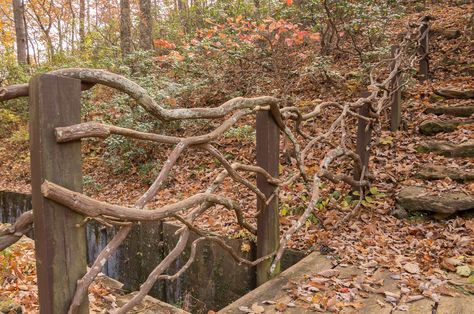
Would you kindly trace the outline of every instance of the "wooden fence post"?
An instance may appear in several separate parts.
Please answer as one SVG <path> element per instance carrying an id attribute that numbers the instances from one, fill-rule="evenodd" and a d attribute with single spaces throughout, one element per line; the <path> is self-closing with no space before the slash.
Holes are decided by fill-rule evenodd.
<path id="1" fill-rule="evenodd" d="M 428 58 L 429 50 L 429 16 L 424 16 L 421 22 L 420 33 L 421 35 L 425 34 L 420 40 L 420 44 L 418 48 L 418 53 L 420 57 L 419 66 L 419 78 L 420 82 L 424 82 L 425 80 L 429 79 L 429 56 Z"/>
<path id="2" fill-rule="evenodd" d="M 372 129 L 370 125 L 369 127 L 367 121 L 362 119 L 358 119 L 357 140 L 356 149 L 356 153 L 360 156 L 363 168 L 365 165 L 365 173 L 368 174 L 368 168 L 370 153 L 368 149 L 370 146 Z M 359 110 L 359 114 L 365 117 L 369 117 L 370 103 L 365 103 Z M 354 180 L 361 180 L 361 175 L 362 169 L 358 169 L 358 167 L 354 167 Z"/>
<path id="3" fill-rule="evenodd" d="M 80 111 L 81 81 L 76 79 L 60 77 L 54 75 L 44 74 L 32 78 L 29 85 L 30 125 L 31 182 L 33 199 L 37 274 L 40 309 L 40 314 L 67 313 L 70 304 L 76 289 L 76 282 L 86 273 L 86 241 L 85 226 L 78 227 L 84 218 L 69 209 L 43 197 L 41 190 L 41 185 L 45 179 L 77 192 L 82 192 L 81 153 L 81 146 L 80 141 L 58 144 L 55 139 L 54 128 L 80 123 Z M 88 313 L 88 303 L 86 298 L 80 309 L 79 313 Z"/>
<path id="4" fill-rule="evenodd" d="M 260 111 L 257 113 L 256 126 L 257 133 L 256 137 L 257 165 L 268 171 L 271 176 L 278 177 L 279 169 L 279 129 L 270 112 L 271 111 Z M 272 201 L 267 205 L 259 199 L 257 199 L 257 209 L 259 213 L 257 220 L 257 258 L 267 255 L 274 251 L 278 248 L 279 240 L 279 222 L 278 197 L 274 197 Z M 269 271 L 272 261 L 270 259 L 257 265 L 257 285 L 260 285 L 270 279 Z M 257 174 L 257 186 L 268 198 L 275 191 L 276 186 L 269 184 L 263 175 Z M 278 264 L 273 276 L 280 272 L 280 265 Z"/>
<path id="5" fill-rule="evenodd" d="M 392 80 L 391 85 L 391 89 L 392 93 L 391 98 L 391 111 L 390 126 L 390 130 L 393 132 L 398 130 L 400 126 L 401 118 L 401 100 L 400 77 L 400 72 L 397 73 Z M 391 49 L 391 55 L 394 59 L 399 50 L 399 45 L 393 45 Z M 394 60 L 392 68 L 396 65 Z"/>

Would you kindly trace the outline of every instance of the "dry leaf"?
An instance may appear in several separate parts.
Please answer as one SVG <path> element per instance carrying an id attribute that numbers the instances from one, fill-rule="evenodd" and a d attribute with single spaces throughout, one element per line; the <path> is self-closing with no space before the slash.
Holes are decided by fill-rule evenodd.
<path id="1" fill-rule="evenodd" d="M 287 304 L 286 304 L 282 302 L 278 302 L 275 307 L 275 309 L 279 312 L 284 312 L 287 308 Z"/>
<path id="2" fill-rule="evenodd" d="M 334 277 L 339 275 L 339 271 L 334 269 L 328 269 L 323 271 L 322 271 L 317 274 L 320 275 L 320 276 L 328 278 L 329 277 Z"/>
<path id="3" fill-rule="evenodd" d="M 406 302 L 408 303 L 417 301 L 426 298 L 422 295 L 411 295 L 407 297 Z"/>
<path id="4" fill-rule="evenodd" d="M 377 299 L 376 301 L 381 307 L 385 307 L 386 305 L 387 304 Z"/>
<path id="5" fill-rule="evenodd" d="M 256 303 L 254 303 L 251 307 L 251 311 L 256 314 L 264 313 L 265 310 L 264 307 L 261 306 Z"/>
<path id="6" fill-rule="evenodd" d="M 250 252 L 251 248 L 250 244 L 246 242 L 243 242 L 241 245 L 241 251 L 244 252 Z"/>
<path id="7" fill-rule="evenodd" d="M 239 309 L 241 312 L 247 313 L 251 313 L 253 311 L 249 310 L 251 309 L 245 306 L 240 306 Z"/>
<path id="8" fill-rule="evenodd" d="M 403 266 L 404 270 L 408 272 L 409 273 L 414 274 L 418 274 L 420 271 L 419 265 L 416 263 L 408 263 Z"/>
<path id="9" fill-rule="evenodd" d="M 465 265 L 461 266 L 457 266 L 456 269 L 456 273 L 461 276 L 465 277 L 469 277 L 471 273 L 471 270 L 469 266 Z"/>

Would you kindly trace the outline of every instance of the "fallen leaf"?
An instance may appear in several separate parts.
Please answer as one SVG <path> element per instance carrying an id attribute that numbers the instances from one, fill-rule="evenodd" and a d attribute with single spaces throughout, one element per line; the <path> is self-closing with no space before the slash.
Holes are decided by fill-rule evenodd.
<path id="1" fill-rule="evenodd" d="M 384 291 L 385 296 L 395 298 L 396 300 L 400 299 L 400 295 L 399 293 L 395 293 L 388 291 Z"/>
<path id="2" fill-rule="evenodd" d="M 284 312 L 287 308 L 287 304 L 283 303 L 284 302 L 280 302 L 276 304 L 275 309 L 279 312 Z"/>
<path id="3" fill-rule="evenodd" d="M 243 242 L 241 246 L 241 251 L 244 252 L 250 252 L 251 248 L 250 244 L 246 242 Z"/>
<path id="4" fill-rule="evenodd" d="M 339 271 L 334 269 L 328 269 L 323 271 L 322 271 L 317 274 L 320 275 L 320 276 L 328 278 L 329 277 L 334 277 L 339 275 Z"/>
<path id="5" fill-rule="evenodd" d="M 418 274 L 420 271 L 420 269 L 417 263 L 408 263 L 403 266 L 404 270 L 405 270 L 409 273 L 414 274 Z"/>
<path id="6" fill-rule="evenodd" d="M 264 313 L 265 310 L 264 307 L 261 306 L 256 303 L 255 303 L 251 306 L 251 310 L 252 312 L 257 314 Z"/>
<path id="7" fill-rule="evenodd" d="M 239 309 L 240 311 L 246 313 L 250 313 L 252 312 L 251 309 L 245 306 L 240 306 Z"/>
<path id="8" fill-rule="evenodd" d="M 417 301 L 426 298 L 422 295 L 411 295 L 407 297 L 406 302 L 408 303 Z"/>
<path id="9" fill-rule="evenodd" d="M 465 277 L 469 277 L 471 273 L 471 271 L 470 267 L 466 265 L 461 265 L 463 266 L 457 266 L 456 269 L 456 273 L 461 276 Z"/>
<path id="10" fill-rule="evenodd" d="M 377 299 L 376 301 L 381 307 L 385 307 L 387 305 L 385 303 Z"/>

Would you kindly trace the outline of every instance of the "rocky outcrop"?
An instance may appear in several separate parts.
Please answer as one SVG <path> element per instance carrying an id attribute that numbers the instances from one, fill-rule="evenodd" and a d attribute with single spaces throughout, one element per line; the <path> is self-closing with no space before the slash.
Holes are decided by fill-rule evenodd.
<path id="1" fill-rule="evenodd" d="M 436 106 L 438 107 L 433 107 L 425 109 L 425 113 L 438 115 L 442 115 L 444 114 L 459 117 L 469 117 L 474 114 L 474 106 L 459 106 L 455 107 L 451 106 Z"/>
<path id="2" fill-rule="evenodd" d="M 425 141 L 420 143 L 417 149 L 418 152 L 425 153 L 431 152 L 448 157 L 474 157 L 474 141 L 470 141 L 460 144 L 454 144 L 450 142 L 446 141 Z"/>
<path id="3" fill-rule="evenodd" d="M 439 90 L 435 90 L 435 94 L 436 94 L 447 99 L 474 99 L 474 90 L 467 90 L 461 91 L 463 90 L 445 89 L 437 89 Z"/>
<path id="4" fill-rule="evenodd" d="M 453 167 L 439 166 L 422 166 L 417 173 L 417 177 L 427 180 L 440 180 L 445 178 L 449 178 L 455 181 L 461 182 L 474 181 L 474 170 L 467 170 Z"/>
<path id="5" fill-rule="evenodd" d="M 427 211 L 444 214 L 450 214 L 471 209 L 474 209 L 474 196 L 461 191 L 447 191 L 441 192 L 435 191 L 431 191 L 425 188 L 419 187 L 406 187 L 401 190 L 397 198 L 398 205 L 408 211 Z"/>
<path id="6" fill-rule="evenodd" d="M 455 131 L 459 126 L 463 125 L 472 124 L 474 123 L 474 119 L 470 119 L 465 121 L 449 120 L 429 120 L 425 121 L 419 125 L 419 132 L 422 134 L 430 136 L 430 135 L 434 135 L 438 133 L 446 132 L 446 133 Z"/>

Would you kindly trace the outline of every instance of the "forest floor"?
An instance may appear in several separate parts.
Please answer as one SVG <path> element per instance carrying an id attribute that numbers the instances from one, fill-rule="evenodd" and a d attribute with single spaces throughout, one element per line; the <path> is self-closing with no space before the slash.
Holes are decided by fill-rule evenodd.
<path id="1" fill-rule="evenodd" d="M 435 117 L 424 112 L 433 105 L 429 100 L 435 88 L 474 89 L 474 58 L 473 45 L 464 33 L 471 6 L 449 7 L 445 5 L 428 7 L 426 11 L 408 15 L 394 22 L 392 26 L 394 35 L 404 29 L 406 23 L 427 14 L 433 17 L 430 50 L 431 80 L 424 83 L 411 82 L 403 93 L 403 117 L 405 129 L 394 134 L 385 127 L 379 128 L 371 153 L 370 168 L 374 177 L 372 199 L 366 202 L 359 213 L 344 224 L 334 227 L 352 208 L 342 201 L 351 190 L 342 184 L 327 186 L 323 189 L 328 196 L 326 205 L 319 209 L 320 223 L 307 223 L 288 244 L 292 248 L 309 251 L 319 250 L 332 256 L 337 265 L 355 265 L 369 275 L 382 268 L 398 273 L 409 282 L 407 295 L 419 295 L 434 299 L 442 295 L 453 295 L 452 288 L 446 288 L 455 273 L 467 267 L 470 273 L 474 268 L 474 221 L 465 214 L 438 220 L 425 213 L 412 213 L 408 218 L 400 219 L 389 214 L 396 208 L 396 195 L 405 186 L 421 186 L 440 192 L 459 190 L 474 195 L 474 183 L 458 183 L 449 179 L 430 181 L 419 179 L 415 176 L 417 170 L 426 165 L 447 165 L 468 170 L 474 170 L 473 158 L 449 158 L 430 153 L 419 153 L 416 149 L 419 143 L 428 138 L 418 132 L 418 127 L 423 121 Z M 136 172 L 127 175 L 114 174 L 113 167 L 101 158 L 101 149 L 91 147 L 94 142 L 88 142 L 83 146 L 84 154 L 83 173 L 91 180 L 85 187 L 87 194 L 95 198 L 113 203 L 131 204 L 145 191 L 148 183 Z M 157 207 L 202 191 L 221 169 L 202 152 L 190 151 L 183 156 L 173 171 L 173 176 L 150 207 Z M 29 146 L 12 141 L 3 141 L 0 147 L 0 189 L 29 193 Z M 249 127 L 254 127 L 254 121 L 247 119 L 235 131 L 217 142 L 225 154 L 241 161 L 254 161 L 254 135 Z M 243 237 L 232 213 L 216 206 L 198 219 L 200 228 L 231 237 Z M 290 227 L 304 209 L 307 196 L 299 192 L 303 188 L 302 183 L 280 192 L 282 232 Z M 10 276 L 3 275 L 0 291 L 9 293 L 11 298 L 23 302 L 26 295 L 33 300 L 37 293 L 30 288 L 34 282 L 33 273 L 21 275 L 24 266 L 16 268 L 12 266 Z M 231 181 L 226 181 L 221 191 L 241 202 L 246 209 L 246 216 L 251 222 L 255 212 L 255 197 L 249 192 L 234 186 Z M 303 95 L 302 101 L 317 98 L 324 100 L 354 100 L 359 96 L 355 93 L 341 93 L 349 82 L 340 82 L 341 86 L 333 86 L 315 95 Z M 438 134 L 431 138 L 458 143 L 466 143 L 474 138 L 473 124 L 458 127 L 454 132 Z M 12 252 L 17 258 L 13 265 L 27 263 L 32 267 L 34 258 L 31 245 Z M 472 100 L 441 100 L 434 105 L 465 106 L 474 104 Z M 322 132 L 331 123 L 331 112 L 326 119 L 315 123 L 310 132 Z M 474 293 L 474 276 L 468 273 L 469 282 L 461 288 L 455 287 L 459 293 Z M 341 60 L 332 66 L 342 73 L 350 72 L 351 60 Z M 450 39 L 443 35 L 443 29 L 461 30 L 461 37 Z M 294 159 L 282 165 L 281 172 L 283 177 L 294 169 Z M 316 171 L 320 154 L 314 151 L 314 165 L 308 164 L 308 172 Z M 203 132 L 215 125 L 211 123 L 187 132 Z"/>

